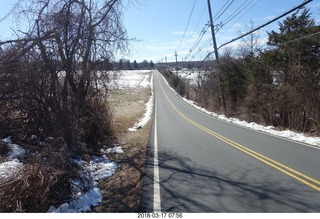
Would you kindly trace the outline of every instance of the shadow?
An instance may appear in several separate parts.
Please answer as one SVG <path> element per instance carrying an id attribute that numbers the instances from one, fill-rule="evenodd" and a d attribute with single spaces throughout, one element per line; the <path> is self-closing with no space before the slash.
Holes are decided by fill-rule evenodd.
<path id="1" fill-rule="evenodd" d="M 161 200 L 161 207 L 163 212 L 196 212 L 200 213 L 229 212 L 255 212 L 259 213 L 272 212 L 276 213 L 283 212 L 320 212 L 320 193 L 306 186 L 301 186 L 297 185 L 295 180 L 288 178 L 287 182 L 281 182 L 277 179 L 272 178 L 268 175 L 264 175 L 260 172 L 258 180 L 253 179 L 252 175 L 257 173 L 258 169 L 240 170 L 236 168 L 233 170 L 223 174 L 197 165 L 190 159 L 168 151 L 159 153 L 159 160 Z M 141 212 L 152 212 L 153 192 L 153 164 L 152 159 L 148 159 L 147 164 L 147 171 L 145 175 L 144 184 L 140 209 Z M 149 157 L 153 158 L 151 150 Z"/>

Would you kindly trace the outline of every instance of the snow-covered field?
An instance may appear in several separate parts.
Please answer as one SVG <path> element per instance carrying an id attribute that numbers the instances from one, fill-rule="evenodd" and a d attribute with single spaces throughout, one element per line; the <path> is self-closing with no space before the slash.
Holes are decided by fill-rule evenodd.
<path id="1" fill-rule="evenodd" d="M 199 70 L 193 70 L 185 69 L 181 69 L 183 70 L 179 70 L 178 73 L 179 76 L 188 80 L 190 84 L 195 85 L 196 85 L 199 77 L 204 74 L 204 72 Z"/>
<path id="2" fill-rule="evenodd" d="M 150 87 L 151 89 L 151 94 L 149 99 L 145 105 L 146 113 L 145 111 L 144 115 L 133 127 L 129 128 L 129 131 L 136 131 L 140 128 L 144 127 L 151 118 L 153 110 L 154 101 L 153 84 L 153 75 L 151 70 L 134 70 L 130 71 L 126 70 L 128 71 L 121 71 L 117 82 L 118 86 L 118 89 L 133 88 L 139 87 L 146 88 Z"/>
<path id="3" fill-rule="evenodd" d="M 118 75 L 116 83 L 117 86 L 114 86 L 118 89 L 132 88 L 139 87 L 144 87 L 144 88 L 148 87 L 150 83 L 149 80 L 152 71 L 150 70 L 121 70 L 123 71 L 118 71 L 116 74 Z"/>

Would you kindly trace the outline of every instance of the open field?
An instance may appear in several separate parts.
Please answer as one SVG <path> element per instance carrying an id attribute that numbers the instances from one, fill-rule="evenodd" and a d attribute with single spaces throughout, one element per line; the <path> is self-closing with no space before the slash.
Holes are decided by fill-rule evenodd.
<path id="1" fill-rule="evenodd" d="M 142 185 L 142 179 L 145 166 L 148 140 L 151 127 L 151 120 L 143 127 L 134 132 L 127 130 L 130 128 L 142 118 L 146 110 L 146 104 L 149 99 L 151 94 L 151 90 L 150 86 L 140 86 L 137 83 L 132 86 L 122 86 L 118 89 L 114 90 L 110 99 L 110 103 L 113 110 L 114 124 L 114 130 L 118 140 L 119 146 L 121 146 L 124 152 L 120 154 L 112 154 L 108 157 L 120 164 L 120 165 L 116 172 L 117 173 L 99 184 L 100 189 L 104 191 L 103 204 L 95 208 L 93 212 L 134 212 L 138 210 L 140 198 L 140 192 Z M 150 84 L 151 76 L 151 71 L 147 73 L 143 73 L 143 75 L 150 75 L 149 77 L 141 77 L 148 81 L 148 85 Z"/>

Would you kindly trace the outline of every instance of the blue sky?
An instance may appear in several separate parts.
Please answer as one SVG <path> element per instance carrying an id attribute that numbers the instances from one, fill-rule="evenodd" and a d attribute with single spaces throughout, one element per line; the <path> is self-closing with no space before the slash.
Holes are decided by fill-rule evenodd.
<path id="1" fill-rule="evenodd" d="M 129 36 L 138 38 L 139 42 L 132 42 L 132 50 L 129 59 L 140 61 L 145 60 L 164 61 L 166 56 L 168 61 L 175 61 L 175 52 L 177 49 L 178 61 L 185 60 L 202 60 L 208 53 L 212 51 L 211 34 L 210 29 L 207 30 L 200 43 L 194 48 L 201 32 L 208 22 L 209 18 L 207 4 L 207 0 L 145 0 L 138 4 L 127 8 L 124 12 L 124 24 L 126 25 Z M 238 36 L 240 30 L 244 33 L 251 19 L 256 27 L 263 24 L 276 16 L 278 16 L 303 2 L 303 0 L 237 0 L 233 1 L 223 0 L 211 0 L 211 7 L 215 25 L 227 21 L 235 15 L 236 16 L 223 26 L 216 36 L 218 46 Z M 315 0 L 306 6 L 312 8 L 313 17 L 320 17 L 320 0 Z M 278 26 L 278 21 L 262 30 L 260 34 L 262 39 L 266 39 L 265 30 L 277 30 Z M 230 7 L 219 17 L 216 16 L 224 5 L 228 5 L 231 3 Z M 196 1 L 188 27 L 187 25 L 194 3 Z M 188 54 L 193 47 L 191 55 Z"/>
<path id="2" fill-rule="evenodd" d="M 136 40 L 130 42 L 130 54 L 117 55 L 117 59 L 124 58 L 140 62 L 146 60 L 156 62 L 163 61 L 167 58 L 168 62 L 175 61 L 175 51 L 177 51 L 178 57 L 178 61 L 185 60 L 202 60 L 207 54 L 213 50 L 210 29 L 207 25 L 209 20 L 207 4 L 207 0 L 126 0 L 134 3 L 124 3 L 123 22 L 130 38 L 136 38 Z M 218 46 L 240 35 L 239 31 L 246 32 L 251 19 L 256 27 L 264 23 L 303 2 L 303 0 L 211 0 L 212 13 L 214 17 L 214 23 L 217 27 L 221 23 L 225 23 L 216 35 L 217 42 Z M 5 20 L 0 23 L 0 37 L 12 35 L 10 27 L 14 26 L 14 21 L 10 20 Z M 311 9 L 312 16 L 320 21 L 320 0 L 315 0 L 306 6 Z M 9 11 L 15 1 L 11 0 L 1 0 L 0 15 L 0 19 Z M 275 22 L 259 32 L 262 41 L 266 39 L 266 30 L 277 30 L 279 22 Z M 240 40 L 232 45 L 240 44 L 241 40 Z M 224 10 L 230 3 L 230 7 Z M 203 35 L 202 30 L 206 30 Z M 222 53 L 223 49 L 218 52 Z"/>

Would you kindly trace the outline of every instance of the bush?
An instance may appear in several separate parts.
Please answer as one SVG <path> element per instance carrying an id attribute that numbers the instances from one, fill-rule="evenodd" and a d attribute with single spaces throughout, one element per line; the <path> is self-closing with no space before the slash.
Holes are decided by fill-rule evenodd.
<path id="1" fill-rule="evenodd" d="M 33 156 L 29 156 L 24 162 L 25 163 L 21 169 L 15 174 L 3 180 L 0 184 L 0 206 L 1 212 L 46 212 L 51 205 L 58 206 L 72 198 L 72 181 L 82 182 L 80 187 L 84 190 L 88 190 L 87 184 L 79 173 L 80 171 L 79 167 L 72 163 L 72 161 L 65 145 L 60 138 L 51 145 L 46 147 L 41 151 L 37 153 Z"/>

